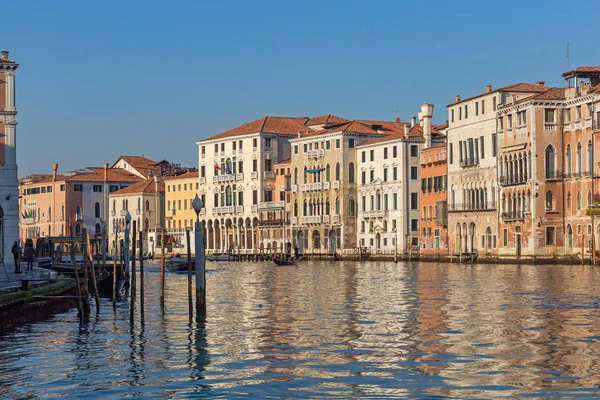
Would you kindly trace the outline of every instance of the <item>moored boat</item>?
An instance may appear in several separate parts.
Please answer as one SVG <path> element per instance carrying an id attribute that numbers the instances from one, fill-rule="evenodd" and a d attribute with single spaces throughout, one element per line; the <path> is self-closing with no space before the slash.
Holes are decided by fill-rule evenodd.
<path id="1" fill-rule="evenodd" d="M 165 267 L 167 271 L 172 272 L 183 272 L 188 270 L 188 259 L 183 257 L 172 257 L 169 261 L 165 263 Z M 192 259 L 191 264 L 192 271 L 195 271 L 195 261 L 196 260 Z"/>
<path id="2" fill-rule="evenodd" d="M 286 260 L 284 259 L 274 258 L 273 260 L 277 266 L 291 266 L 296 264 L 295 260 L 291 259 Z"/>

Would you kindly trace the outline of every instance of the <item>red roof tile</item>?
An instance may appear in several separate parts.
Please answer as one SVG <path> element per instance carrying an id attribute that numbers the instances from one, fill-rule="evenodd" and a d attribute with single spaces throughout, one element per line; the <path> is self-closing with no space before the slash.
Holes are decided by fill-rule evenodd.
<path id="1" fill-rule="evenodd" d="M 540 84 L 533 84 L 525 83 L 521 82 L 521 83 L 504 86 L 489 93 L 501 91 L 508 92 L 512 92 L 529 93 L 527 92 L 536 93 L 545 91 L 549 88 Z M 481 93 L 474 96 L 456 101 L 448 104 L 447 107 L 463 102 L 471 100 L 483 96 L 490 94 L 486 92 L 485 93 Z"/>
<path id="2" fill-rule="evenodd" d="M 169 178 L 165 178 L 165 180 L 174 180 L 181 179 L 198 178 L 199 176 L 199 172 L 197 171 L 191 171 L 193 172 L 188 172 L 180 175 L 168 177 Z"/>
<path id="3" fill-rule="evenodd" d="M 19 179 L 19 185 L 34 185 L 46 183 L 49 183 L 53 181 L 53 174 L 32 174 Z M 62 175 L 57 175 L 56 180 L 57 182 L 61 181 L 65 181 L 66 177 Z"/>
<path id="4" fill-rule="evenodd" d="M 129 186 L 119 190 L 111 193 L 110 196 L 117 195 L 135 194 L 146 193 L 155 193 L 155 184 L 154 179 L 147 179 L 135 183 Z M 165 192 L 165 184 L 161 181 L 159 184 L 159 192 Z"/>
<path id="5" fill-rule="evenodd" d="M 579 67 L 568 71 L 562 74 L 563 77 L 575 75 L 580 74 L 585 74 L 589 73 L 596 74 L 600 73 L 600 66 L 581 66 Z"/>
<path id="6" fill-rule="evenodd" d="M 300 133 L 304 134 L 311 130 L 305 124 L 309 119 L 306 117 L 294 118 L 296 117 L 277 117 L 267 116 L 256 120 L 221 133 L 204 139 L 199 140 L 200 142 L 217 139 L 235 136 L 259 133 L 264 133 L 284 135 L 296 135 Z"/>
<path id="7" fill-rule="evenodd" d="M 66 180 L 74 182 L 104 182 L 104 168 L 98 167 L 90 167 L 86 169 L 94 173 L 86 173 L 78 174 L 67 176 Z M 137 176 L 123 169 L 117 168 L 108 168 L 108 182 L 137 182 L 141 179 Z"/>
<path id="8" fill-rule="evenodd" d="M 335 123 L 341 123 L 346 122 L 349 120 L 329 114 L 327 115 L 319 116 L 310 118 L 310 119 L 304 124 L 308 126 L 317 125 L 321 125 Z"/>
<path id="9" fill-rule="evenodd" d="M 113 168 L 117 164 L 119 160 L 123 160 L 129 164 L 139 172 L 148 178 L 152 176 L 160 176 L 160 167 L 158 166 L 156 161 L 140 156 L 122 156 L 113 164 Z"/>

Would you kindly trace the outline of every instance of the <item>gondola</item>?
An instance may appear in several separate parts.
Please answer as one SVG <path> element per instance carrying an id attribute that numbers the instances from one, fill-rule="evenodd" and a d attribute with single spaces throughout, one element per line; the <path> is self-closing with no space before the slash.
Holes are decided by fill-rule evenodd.
<path id="1" fill-rule="evenodd" d="M 273 260 L 277 266 L 291 266 L 296 264 L 295 260 L 291 259 L 287 260 L 275 258 Z"/>
<path id="2" fill-rule="evenodd" d="M 184 272 L 188 270 L 188 262 L 187 258 L 177 257 L 172 257 L 165 265 L 166 270 L 170 272 Z M 192 271 L 195 271 L 195 261 L 193 258 L 191 264 Z"/>

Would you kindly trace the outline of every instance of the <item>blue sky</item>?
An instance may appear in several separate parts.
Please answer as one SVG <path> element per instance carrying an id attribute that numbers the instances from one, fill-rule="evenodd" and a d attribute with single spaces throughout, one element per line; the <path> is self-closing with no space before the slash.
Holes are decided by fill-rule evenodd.
<path id="1" fill-rule="evenodd" d="M 600 11 L 599 1 L 566 3 L 557 1 L 489 2 L 485 1 L 435 2 L 377 1 L 223 1 L 215 2 L 187 1 L 19 2 L 2 3 L 0 49 L 10 50 L 11 57 L 21 64 L 17 74 L 18 156 L 20 175 L 51 172 L 51 163 L 58 162 L 60 172 L 114 161 L 120 154 L 139 155 L 197 166 L 196 141 L 265 115 L 310 116 L 332 113 L 347 118 L 408 120 L 424 101 L 435 104 L 434 122 L 446 121 L 445 105 L 458 93 L 464 97 L 482 92 L 488 83 L 496 87 L 517 82 L 543 80 L 549 85 L 562 86 L 561 73 L 566 70 L 566 42 L 570 42 L 571 66 L 600 64 L 596 29 L 587 17 Z"/>

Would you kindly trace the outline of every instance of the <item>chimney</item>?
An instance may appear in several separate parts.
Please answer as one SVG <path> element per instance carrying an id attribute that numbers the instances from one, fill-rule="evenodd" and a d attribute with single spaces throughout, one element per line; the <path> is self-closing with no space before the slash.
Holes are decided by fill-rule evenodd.
<path id="1" fill-rule="evenodd" d="M 423 121 L 423 134 L 425 141 L 425 146 L 426 148 L 431 146 L 432 126 L 432 117 L 434 106 L 431 104 L 424 103 L 421 107 L 421 114 Z"/>
<path id="2" fill-rule="evenodd" d="M 406 123 L 404 126 L 404 136 L 405 138 L 409 138 L 409 127 Z"/>
<path id="3" fill-rule="evenodd" d="M 455 102 L 459 102 L 460 100 L 460 95 L 456 95 L 455 100 Z"/>
<path id="4" fill-rule="evenodd" d="M 108 181 L 108 163 L 104 163 L 104 180 L 105 182 Z"/>
<path id="5" fill-rule="evenodd" d="M 492 92 L 492 85 L 486 85 L 486 93 L 488 93 Z"/>
<path id="6" fill-rule="evenodd" d="M 58 165 L 59 164 L 55 163 L 52 165 L 53 171 L 53 177 L 52 181 L 55 182 L 57 177 L 57 173 Z"/>
<path id="7" fill-rule="evenodd" d="M 4 60 L 8 60 L 9 58 L 9 51 L 2 51 L 1 54 L 2 59 Z"/>
<path id="8" fill-rule="evenodd" d="M 539 81 L 536 81 L 536 85 L 540 85 L 543 86 L 545 85 L 545 81 L 541 80 L 537 80 Z"/>
<path id="9" fill-rule="evenodd" d="M 419 125 L 423 126 L 423 116 L 422 112 L 418 112 L 417 117 L 419 121 Z"/>
<path id="10" fill-rule="evenodd" d="M 160 178 L 159 176 L 155 176 L 154 178 L 155 186 L 155 193 L 158 193 L 159 191 L 160 182 Z"/>
<path id="11" fill-rule="evenodd" d="M 411 128 L 415 126 L 416 122 L 416 118 L 417 117 L 413 116 L 411 118 L 411 125 L 410 123 Z"/>

